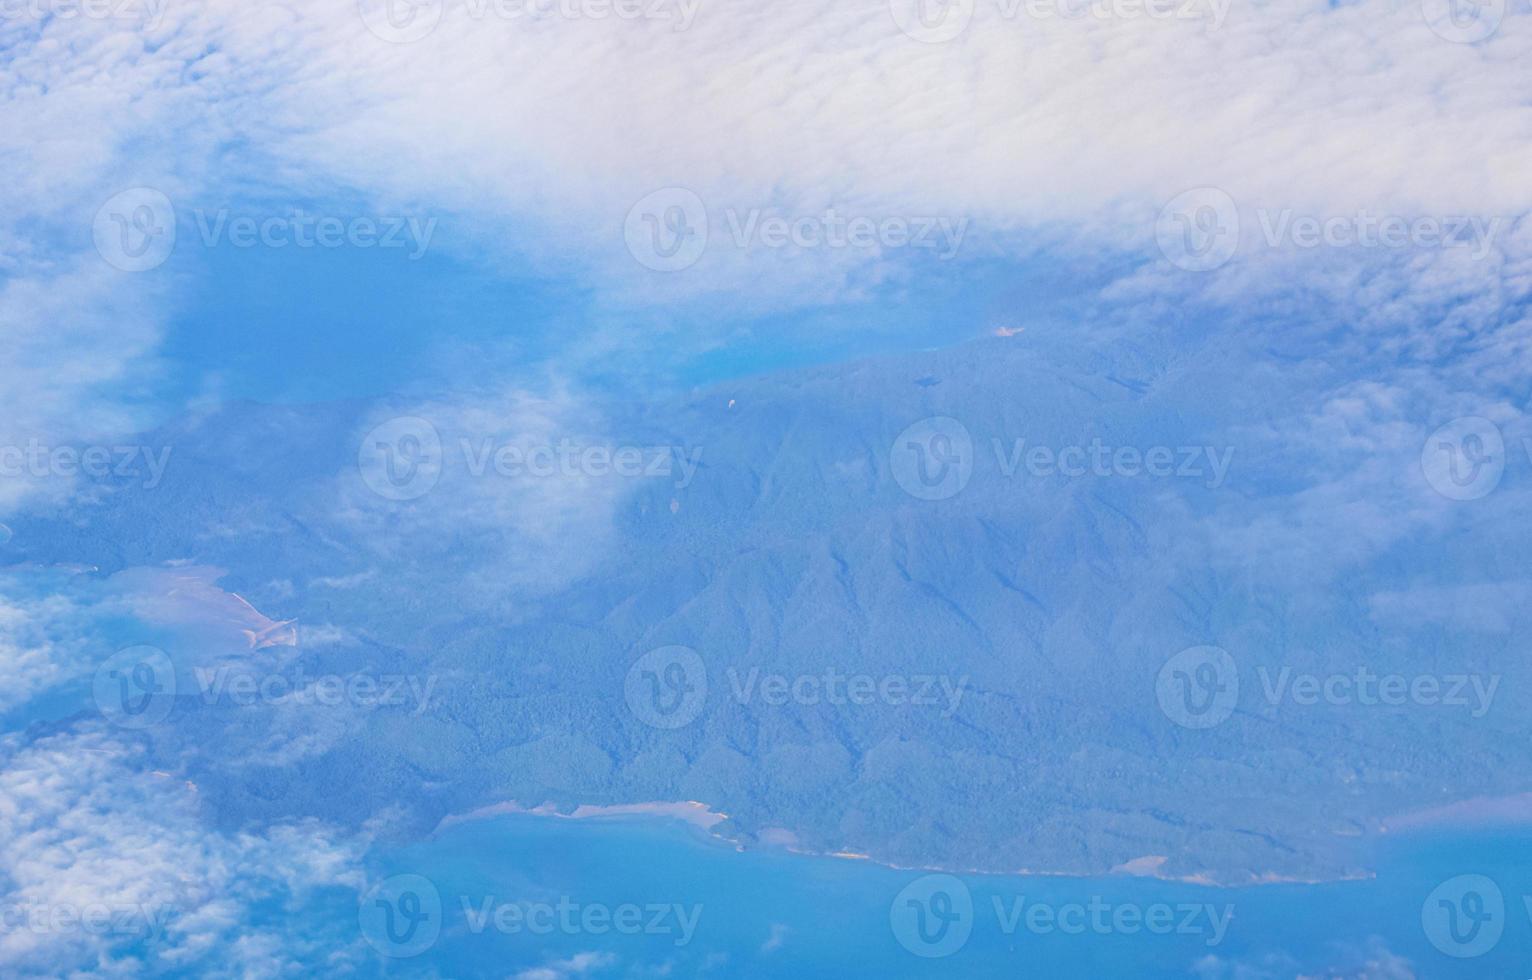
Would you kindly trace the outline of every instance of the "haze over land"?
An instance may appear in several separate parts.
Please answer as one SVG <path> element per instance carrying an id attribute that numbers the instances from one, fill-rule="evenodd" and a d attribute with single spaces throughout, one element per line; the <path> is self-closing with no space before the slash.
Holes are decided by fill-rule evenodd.
<path id="1" fill-rule="evenodd" d="M 1495 598 L 1523 588 L 1520 529 L 1493 520 L 1521 504 L 1526 466 L 1513 459 L 1496 494 L 1466 506 L 1434 491 L 1419 465 L 1429 418 L 1411 416 L 1381 382 L 1355 383 L 1311 371 L 1305 391 L 1269 356 L 1234 374 L 1219 368 L 1228 342 L 1208 340 L 1190 354 L 1126 337 L 1083 350 L 1044 330 L 932 352 L 763 376 L 647 404 L 610 404 L 512 391 L 294 407 L 235 404 L 143 436 L 145 445 L 174 445 L 174 463 L 154 490 L 125 485 L 95 501 L 84 524 L 70 513 L 17 523 L 16 554 L 41 563 L 90 562 L 107 574 L 194 556 L 269 618 L 298 620 L 300 642 L 235 655 L 310 677 L 353 671 L 415 680 L 414 698 L 336 718 L 333 712 L 191 703 L 155 749 L 170 760 L 189 750 L 188 776 L 227 819 L 308 815 L 353 828 L 385 813 L 398 833 L 424 832 L 447 816 L 506 801 L 574 806 L 693 799 L 729 816 L 715 831 L 747 841 L 783 827 L 807 850 L 859 852 L 898 866 L 1098 873 L 1120 868 L 1227 882 L 1365 874 L 1367 844 L 1395 814 L 1525 789 L 1526 675 L 1514 648 L 1522 613 Z M 1173 654 L 1207 644 L 1227 649 L 1239 671 L 1238 706 L 1214 728 L 1185 728 L 1160 703 L 1157 677 Z M 436 482 L 413 500 L 379 497 L 357 459 L 370 429 L 398 417 L 430 420 L 443 446 Z M 648 651 L 681 645 L 705 664 L 705 699 L 679 728 L 654 728 L 627 697 L 630 669 Z M 958 419 L 971 438 L 972 475 L 946 499 L 918 499 L 895 437 L 922 418 Z M 649 475 L 496 469 L 485 447 L 555 447 L 564 439 L 575 449 L 636 447 Z M 1382 675 L 1442 677 L 1437 703 L 1376 703 Z M 212 677 L 207 649 L 170 647 L 186 688 Z M 1306 705 L 1297 675 L 1342 676 L 1348 686 Z M 1164 468 L 1114 454 L 1166 448 Z M 1055 456 L 1051 471 L 1025 452 L 1041 446 Z M 868 678 L 859 704 L 849 679 Z"/>

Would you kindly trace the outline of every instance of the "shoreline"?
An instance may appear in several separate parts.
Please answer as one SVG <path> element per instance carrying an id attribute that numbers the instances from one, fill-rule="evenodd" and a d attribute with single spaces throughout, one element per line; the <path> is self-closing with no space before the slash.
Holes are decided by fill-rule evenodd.
<path id="1" fill-rule="evenodd" d="M 817 851 L 798 846 L 795 833 L 780 827 L 764 828 L 759 836 L 763 843 L 756 847 L 714 829 L 729 819 L 728 815 L 700 801 L 656 801 L 620 804 L 578 804 L 568 812 L 561 812 L 552 801 L 529 807 L 513 800 L 478 807 L 467 812 L 445 816 L 430 833 L 432 837 L 459 825 L 505 816 L 524 816 L 570 820 L 593 820 L 631 818 L 677 820 L 717 842 L 732 845 L 736 851 L 773 850 L 804 857 L 865 862 L 888 870 L 934 874 L 971 875 L 1014 877 L 1103 878 L 1141 878 L 1169 883 L 1214 888 L 1236 888 L 1263 885 L 1317 885 L 1372 880 L 1377 876 L 1373 871 L 1330 877 L 1306 878 L 1271 873 L 1251 874 L 1243 881 L 1221 881 L 1206 873 L 1170 875 L 1160 871 L 1169 858 L 1163 855 L 1147 855 L 1118 864 L 1103 872 L 1082 872 L 1034 869 L 1003 870 L 926 865 L 916 866 L 895 864 L 866 853 L 847 850 Z"/>
<path id="2" fill-rule="evenodd" d="M 1395 834 L 1400 836 L 1452 827 L 1477 830 L 1508 827 L 1532 827 L 1532 792 L 1502 796 L 1478 796 L 1440 805 L 1410 810 L 1379 821 L 1379 833 L 1385 836 Z"/>
<path id="3" fill-rule="evenodd" d="M 576 820 L 628 817 L 657 817 L 675 819 L 704 831 L 720 839 L 728 839 L 711 832 L 715 825 L 728 819 L 727 814 L 712 810 L 705 804 L 697 801 L 653 802 L 605 805 L 579 804 L 571 812 L 560 812 L 551 801 L 535 807 L 528 807 L 513 800 L 483 806 L 462 814 L 455 814 L 444 817 L 432 831 L 432 836 L 459 824 L 509 815 L 517 815 Z"/>

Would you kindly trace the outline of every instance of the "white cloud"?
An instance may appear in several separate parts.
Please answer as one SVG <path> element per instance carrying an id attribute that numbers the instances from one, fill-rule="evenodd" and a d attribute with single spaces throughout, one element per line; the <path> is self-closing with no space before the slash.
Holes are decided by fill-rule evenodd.
<path id="1" fill-rule="evenodd" d="M 1193 5 L 1190 19 L 1055 17 L 1053 4 L 981 0 L 967 29 L 947 44 L 922 44 L 900 33 L 886 0 L 760 6 L 743 0 L 705 2 L 685 31 L 673 20 L 495 15 L 500 4 L 447 3 L 433 32 L 412 44 L 388 44 L 368 30 L 354 4 L 262 9 L 226 2 L 167 12 L 151 50 L 136 35 L 99 22 L 50 23 L 39 32 L 12 31 L 8 114 L 23 137 L 48 133 L 49 142 L 16 141 L 28 174 L 69 173 L 12 192 L 23 213 L 74 214 L 111 179 L 162 186 L 174 199 L 208 187 L 212 146 L 243 139 L 261 151 L 225 160 L 215 196 L 262 184 L 297 194 L 355 187 L 391 205 L 459 215 L 457 248 L 496 261 L 599 273 L 606 285 L 651 298 L 733 290 L 745 304 L 790 305 L 865 295 L 901 268 L 896 249 L 737 249 L 726 244 L 725 211 L 776 210 L 785 215 L 972 217 L 968 256 L 1026 254 L 1039 245 L 1152 252 L 1158 210 L 1183 189 L 1214 184 L 1238 202 L 1252 240 L 1257 210 L 1305 215 L 1522 216 L 1530 205 L 1523 173 L 1532 134 L 1521 100 L 1532 32 L 1516 12 L 1482 45 L 1448 43 L 1427 27 L 1418 2 L 1334 5 L 1303 0 L 1259 4 Z M 694 190 L 709 206 L 715 243 L 695 268 L 670 277 L 646 272 L 623 252 L 623 218 L 644 194 L 674 184 Z M 40 155 L 73 132 L 89 142 L 84 166 L 52 166 Z M 1438 267 L 1436 291 L 1484 270 Z M 1365 264 L 1393 265 L 1398 256 L 1373 254 Z"/>
<path id="2" fill-rule="evenodd" d="M 1239 957 L 1226 957 L 1210 954 L 1198 960 L 1190 969 L 1202 980 L 1274 980 L 1278 977 L 1294 977 L 1298 980 L 1318 980 L 1343 976 L 1357 980 L 1413 980 L 1418 974 L 1410 960 L 1392 951 L 1381 938 L 1374 936 L 1364 941 L 1346 941 L 1329 943 L 1323 954 L 1325 961 L 1321 969 L 1307 969 L 1292 955 L 1283 951 L 1270 951 Z"/>
<path id="3" fill-rule="evenodd" d="M 1218 30 L 1206 19 L 1166 23 L 1132 19 L 1006 19 L 998 2 L 981 2 L 967 31 L 946 45 L 921 45 L 897 31 L 887 3 L 761 5 L 726 0 L 704 5 L 690 30 L 644 21 L 478 18 L 452 3 L 431 35 L 412 44 L 388 45 L 339 14 L 310 12 L 303 22 L 317 40 L 301 81 L 276 97 L 301 100 L 319 122 L 281 141 L 282 152 L 300 165 L 398 200 L 414 200 L 488 219 L 518 218 L 511 253 L 593 263 L 607 273 L 638 268 L 621 251 L 623 219 L 632 204 L 657 187 L 680 185 L 697 192 L 712 210 L 778 207 L 789 216 L 816 214 L 833 204 L 844 214 L 972 216 L 1008 251 L 1016 237 L 1152 250 L 1154 215 L 1184 188 L 1216 184 L 1245 209 L 1292 209 L 1300 214 L 1521 215 L 1530 203 L 1521 172 L 1532 134 L 1520 104 L 1531 33 L 1516 14 L 1483 46 L 1447 43 L 1425 25 L 1417 2 L 1337 6 L 1307 2 L 1236 4 Z M 664 290 L 734 289 L 788 303 L 830 298 L 877 280 L 877 254 L 852 250 L 742 254 L 716 247 L 686 274 L 635 277 Z"/>
<path id="4" fill-rule="evenodd" d="M 84 641 L 78 624 L 70 624 L 77 611 L 73 601 L 61 594 L 45 594 L 21 599 L 13 593 L 12 597 L 0 599 L 0 672 L 8 681 L 0 691 L 0 711 L 5 711 L 27 702 L 40 693 L 72 677 L 84 661 Z M 20 583 L 7 582 L 8 590 Z"/>
<path id="5" fill-rule="evenodd" d="M 195 787 L 168 774 L 146 770 L 143 750 L 99 732 L 82 731 L 30 741 L 8 735 L 0 744 L 0 903 L 11 914 L 43 927 L 7 928 L 0 936 L 0 965 L 8 972 L 62 975 L 74 971 L 130 976 L 155 968 L 193 969 L 205 976 L 275 976 L 318 951 L 300 919 L 287 935 L 251 923 L 252 910 L 265 903 L 286 903 L 295 908 L 318 886 L 360 887 L 357 843 L 337 839 L 312 821 L 227 836 L 203 824 Z M 88 927 L 82 917 L 104 908 L 111 912 L 110 926 Z"/>

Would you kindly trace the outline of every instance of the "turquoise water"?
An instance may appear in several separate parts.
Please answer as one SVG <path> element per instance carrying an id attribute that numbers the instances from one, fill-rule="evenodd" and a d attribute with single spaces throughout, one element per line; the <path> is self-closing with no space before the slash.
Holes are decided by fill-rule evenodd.
<path id="1" fill-rule="evenodd" d="M 1121 877 L 1088 879 L 970 875 L 934 878 L 859 861 L 734 849 L 677 822 L 626 818 L 577 821 L 515 816 L 457 825 L 431 840 L 399 850 L 372 869 L 382 888 L 364 898 L 359 926 L 375 947 L 397 956 L 378 955 L 377 969 L 392 975 L 512 976 L 542 967 L 587 968 L 591 975 L 830 977 L 1296 976 L 1300 973 L 1354 976 L 1406 961 L 1419 977 L 1526 977 L 1532 964 L 1532 925 L 1522 893 L 1532 894 L 1532 837 L 1522 831 L 1401 839 L 1380 852 L 1377 879 L 1330 884 L 1215 888 Z M 406 909 L 398 905 L 402 892 L 416 892 Z"/>

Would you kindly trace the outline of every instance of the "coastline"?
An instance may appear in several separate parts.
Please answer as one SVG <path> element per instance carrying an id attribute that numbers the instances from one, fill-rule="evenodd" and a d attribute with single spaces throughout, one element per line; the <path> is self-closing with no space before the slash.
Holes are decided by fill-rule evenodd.
<path id="1" fill-rule="evenodd" d="M 705 804 L 697 801 L 651 802 L 605 805 L 579 804 L 571 812 L 560 812 L 551 801 L 535 807 L 527 807 L 513 800 L 476 808 L 468 813 L 445 816 L 432 831 L 433 835 L 462 823 L 508 815 L 519 815 L 578 820 L 623 817 L 659 817 L 679 820 L 722 839 L 728 839 L 711 832 L 714 826 L 728 819 L 727 814 L 712 810 Z"/>
<path id="2" fill-rule="evenodd" d="M 765 828 L 759 835 L 763 845 L 755 849 L 738 838 L 719 832 L 716 827 L 730 817 L 700 801 L 655 801 L 621 804 L 578 804 L 568 812 L 561 812 L 552 801 L 529 807 L 513 800 L 478 807 L 467 812 L 445 816 L 431 832 L 431 837 L 465 823 L 505 816 L 525 816 L 571 820 L 595 820 L 625 818 L 677 820 L 719 842 L 732 845 L 738 852 L 753 849 L 776 850 L 804 857 L 860 861 L 894 871 L 960 875 L 1071 878 L 1082 879 L 1108 877 L 1143 878 L 1164 882 L 1214 888 L 1234 888 L 1261 885 L 1316 885 L 1371 880 L 1377 877 L 1373 871 L 1331 877 L 1307 878 L 1270 873 L 1250 874 L 1242 881 L 1219 880 L 1206 873 L 1174 875 L 1162 872 L 1169 856 L 1147 855 L 1118 864 L 1103 872 L 1079 872 L 1027 868 L 1008 870 L 927 865 L 901 865 L 861 852 L 847 850 L 819 851 L 799 846 L 795 833 L 780 827 Z M 1532 794 L 1527 794 L 1528 805 L 1532 807 Z"/>
<path id="3" fill-rule="evenodd" d="M 1393 833 L 1404 834 L 1454 827 L 1463 828 L 1482 828 L 1532 826 L 1532 792 L 1503 796 L 1479 796 L 1441 805 L 1408 811 L 1379 822 L 1379 833 L 1386 835 Z"/>

